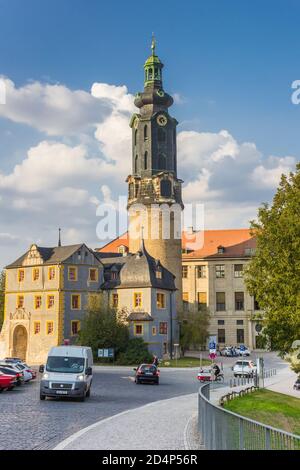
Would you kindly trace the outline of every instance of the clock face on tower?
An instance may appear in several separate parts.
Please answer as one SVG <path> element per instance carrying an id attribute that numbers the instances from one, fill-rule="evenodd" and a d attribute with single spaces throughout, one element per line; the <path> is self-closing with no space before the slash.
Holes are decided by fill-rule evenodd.
<path id="1" fill-rule="evenodd" d="M 158 125 L 163 126 L 165 126 L 167 123 L 168 122 L 166 116 L 164 115 L 160 115 L 157 117 L 157 121 Z"/>

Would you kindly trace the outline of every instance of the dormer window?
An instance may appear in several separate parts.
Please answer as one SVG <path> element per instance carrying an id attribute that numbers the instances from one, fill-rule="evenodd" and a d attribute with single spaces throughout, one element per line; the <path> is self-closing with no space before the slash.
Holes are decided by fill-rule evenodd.
<path id="1" fill-rule="evenodd" d="M 162 270 L 159 266 L 156 270 L 156 278 L 158 279 L 162 279 Z"/>
<path id="2" fill-rule="evenodd" d="M 123 255 L 127 253 L 127 247 L 124 245 L 120 245 L 118 249 L 119 254 L 122 254 Z"/>
<path id="3" fill-rule="evenodd" d="M 218 245 L 218 254 L 224 254 L 225 250 L 225 247 L 220 245 L 219 247 Z"/>
<path id="4" fill-rule="evenodd" d="M 117 272 L 113 271 L 111 273 L 111 280 L 116 280 L 118 276 L 117 277 Z"/>

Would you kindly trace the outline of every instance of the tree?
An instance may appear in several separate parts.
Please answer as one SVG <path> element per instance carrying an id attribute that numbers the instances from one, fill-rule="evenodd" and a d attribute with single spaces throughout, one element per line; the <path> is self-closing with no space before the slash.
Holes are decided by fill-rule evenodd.
<path id="1" fill-rule="evenodd" d="M 264 204 L 259 208 L 257 221 L 251 221 L 251 232 L 256 238 L 257 245 L 255 254 L 245 272 L 245 279 L 248 290 L 255 297 L 264 313 L 263 319 L 264 333 L 268 337 L 272 350 L 278 350 L 283 354 L 290 352 L 293 341 L 300 340 L 300 164 L 298 164 L 295 172 L 288 176 L 282 175 L 280 184 L 273 199 L 272 205 Z"/>
<path id="2" fill-rule="evenodd" d="M 4 309 L 5 291 L 5 271 L 2 271 L 0 274 L 0 331 L 2 326 L 4 319 Z"/>
<path id="3" fill-rule="evenodd" d="M 183 357 L 185 352 L 192 347 L 196 349 L 202 348 L 204 346 L 209 335 L 209 326 L 210 314 L 208 308 L 203 307 L 197 312 L 188 310 L 179 312 L 177 316 L 178 321 L 180 326 L 180 346 Z"/>
<path id="4" fill-rule="evenodd" d="M 81 329 L 78 340 L 81 345 L 91 346 L 95 359 L 97 356 L 98 349 L 114 348 L 116 354 L 125 350 L 129 340 L 129 332 L 128 325 L 118 320 L 117 314 L 115 310 L 110 308 L 106 303 L 98 303 L 100 304 L 89 305 L 88 309 L 82 323 Z"/>

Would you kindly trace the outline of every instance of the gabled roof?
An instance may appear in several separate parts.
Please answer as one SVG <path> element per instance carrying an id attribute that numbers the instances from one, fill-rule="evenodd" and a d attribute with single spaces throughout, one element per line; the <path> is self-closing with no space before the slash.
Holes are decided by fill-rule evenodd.
<path id="1" fill-rule="evenodd" d="M 207 230 L 190 233 L 188 232 L 182 232 L 182 247 L 185 252 L 182 254 L 183 259 L 198 258 L 210 258 L 214 257 L 221 258 L 230 258 L 251 257 L 251 250 L 255 249 L 256 245 L 256 240 L 250 233 L 250 229 L 226 229 L 224 230 Z M 104 255 L 110 253 L 111 257 L 112 255 L 118 253 L 119 246 L 124 245 L 128 247 L 129 243 L 127 232 L 120 237 L 100 248 L 96 250 Z M 220 246 L 224 247 L 224 253 L 218 253 L 218 247 Z"/>
<path id="2" fill-rule="evenodd" d="M 93 251 L 92 251 L 84 244 L 78 244 L 74 245 L 53 247 L 41 247 L 37 246 L 37 250 L 39 253 L 43 261 L 43 264 L 50 265 L 54 265 L 59 264 L 65 261 L 70 257 L 77 251 L 83 247 L 84 247 L 92 253 L 98 258 Z M 6 269 L 14 268 L 18 267 L 22 267 L 25 260 L 30 252 L 30 249 L 18 259 L 14 262 L 7 266 Z"/>

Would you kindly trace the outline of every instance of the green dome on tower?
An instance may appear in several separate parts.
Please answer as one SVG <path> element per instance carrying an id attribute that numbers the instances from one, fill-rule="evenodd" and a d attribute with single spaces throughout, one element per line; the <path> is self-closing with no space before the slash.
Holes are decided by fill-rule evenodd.
<path id="1" fill-rule="evenodd" d="M 152 54 L 149 56 L 144 65 L 145 75 L 145 81 L 144 83 L 145 87 L 151 86 L 157 88 L 162 88 L 162 72 L 163 64 L 159 58 L 155 53 L 156 43 L 154 36 L 152 38 L 151 50 L 152 48 Z"/>

